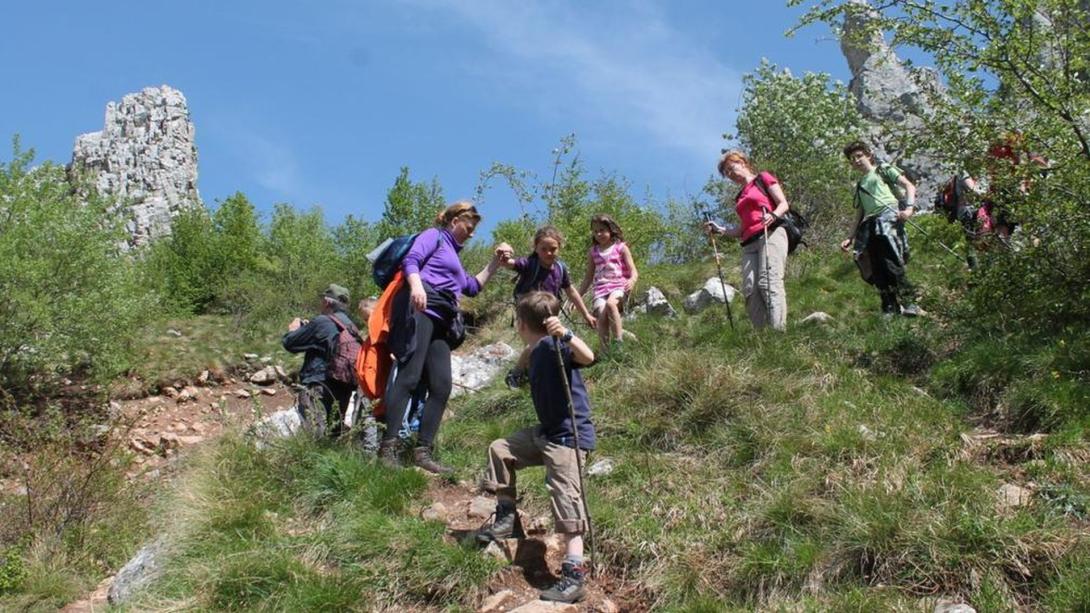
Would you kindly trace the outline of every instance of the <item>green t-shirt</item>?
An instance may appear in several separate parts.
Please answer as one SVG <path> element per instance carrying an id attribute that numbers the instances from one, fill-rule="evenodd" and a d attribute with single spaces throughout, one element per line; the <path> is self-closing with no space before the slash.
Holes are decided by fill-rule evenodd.
<path id="1" fill-rule="evenodd" d="M 897 168 L 891 165 L 876 166 L 876 167 L 861 178 L 856 188 L 856 195 L 855 206 L 862 207 L 864 216 L 868 217 L 883 211 L 886 206 L 894 211 L 898 211 L 898 199 L 888 184 L 896 182 L 901 173 Z"/>

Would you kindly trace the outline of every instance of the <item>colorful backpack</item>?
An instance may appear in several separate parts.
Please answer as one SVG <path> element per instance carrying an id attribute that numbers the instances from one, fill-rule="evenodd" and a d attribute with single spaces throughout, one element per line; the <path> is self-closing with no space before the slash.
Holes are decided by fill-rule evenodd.
<path id="1" fill-rule="evenodd" d="M 330 360 L 327 376 L 335 380 L 352 385 L 356 385 L 356 363 L 361 350 L 362 344 L 358 329 L 353 325 L 346 326 L 336 315 L 329 315 L 329 317 L 337 327 L 339 331 L 337 342 Z"/>

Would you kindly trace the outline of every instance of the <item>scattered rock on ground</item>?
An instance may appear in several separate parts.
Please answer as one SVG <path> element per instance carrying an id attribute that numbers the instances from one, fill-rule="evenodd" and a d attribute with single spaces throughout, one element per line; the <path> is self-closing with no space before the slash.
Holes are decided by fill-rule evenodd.
<path id="1" fill-rule="evenodd" d="M 504 370 L 508 361 L 516 356 L 515 350 L 504 342 L 498 342 L 477 349 L 467 355 L 455 354 L 451 356 L 452 375 L 453 381 L 452 397 L 458 396 L 464 393 L 477 391 L 486 386 Z"/>
<path id="2" fill-rule="evenodd" d="M 616 603 L 609 599 L 605 599 L 595 609 L 597 613 L 620 613 L 620 608 Z"/>
<path id="3" fill-rule="evenodd" d="M 273 413 L 251 427 L 248 433 L 255 438 L 255 445 L 259 448 L 264 447 L 270 439 L 285 438 L 294 435 L 302 428 L 302 420 L 297 408 L 292 407 Z"/>
<path id="4" fill-rule="evenodd" d="M 198 376 L 197 380 L 199 384 L 204 385 L 208 383 L 210 378 L 210 372 L 207 370 L 203 370 Z"/>
<path id="5" fill-rule="evenodd" d="M 257 354 L 253 353 L 244 353 L 243 355 L 244 359 L 248 361 L 256 360 L 260 357 Z"/>
<path id="6" fill-rule="evenodd" d="M 587 474 L 590 476 L 605 476 L 611 474 L 614 469 L 614 464 L 612 460 L 608 458 L 602 458 L 593 463 L 587 470 Z"/>
<path id="7" fill-rule="evenodd" d="M 249 378 L 249 382 L 260 385 L 269 385 L 276 382 L 278 376 L 275 367 L 267 367 L 253 373 Z"/>
<path id="8" fill-rule="evenodd" d="M 816 324 L 820 325 L 832 323 L 835 319 L 827 313 L 819 311 L 816 311 L 807 316 L 800 321 L 801 324 Z"/>
<path id="9" fill-rule="evenodd" d="M 436 502 L 421 512 L 421 517 L 426 520 L 437 521 L 442 521 L 445 519 L 447 512 L 447 507 L 440 502 Z"/>
<path id="10" fill-rule="evenodd" d="M 260 389 L 261 393 L 266 394 L 264 395 L 272 396 L 277 394 L 277 392 L 276 388 L 268 387 Z"/>
<path id="11" fill-rule="evenodd" d="M 511 590 L 505 589 L 490 596 L 484 600 L 481 606 L 477 609 L 477 613 L 496 613 L 505 610 L 505 604 L 510 600 L 514 598 L 515 594 Z"/>
<path id="12" fill-rule="evenodd" d="M 1012 509 L 1028 505 L 1032 498 L 1032 491 L 1028 489 L 1015 484 L 1007 483 L 999 487 L 998 492 L 998 505 L 1000 509 Z"/>
<path id="13" fill-rule="evenodd" d="M 249 391 L 243 389 L 239 389 L 234 392 L 235 396 L 241 399 L 246 399 L 252 397 Z"/>
<path id="14" fill-rule="evenodd" d="M 665 317 L 674 317 L 677 315 L 676 311 L 668 301 L 662 291 L 656 287 L 652 286 L 645 291 L 636 301 L 636 306 L 630 311 L 629 315 L 634 316 L 640 314 L 650 314 Z"/>
<path id="15" fill-rule="evenodd" d="M 159 575 L 163 567 L 163 559 L 166 548 L 166 542 L 164 537 L 159 537 L 141 548 L 117 574 L 108 591 L 108 603 L 116 606 L 124 603 L 137 591 Z"/>
<path id="16" fill-rule="evenodd" d="M 714 303 L 724 304 L 728 301 L 732 301 L 739 291 L 729 284 L 723 284 L 718 277 L 712 277 L 707 280 L 702 288 L 686 297 L 683 303 L 684 310 L 692 315 L 702 311 Z"/>
<path id="17" fill-rule="evenodd" d="M 967 604 L 944 600 L 940 600 L 936 605 L 934 609 L 934 613 L 976 613 L 976 610 L 971 606 Z"/>
<path id="18" fill-rule="evenodd" d="M 495 511 L 496 503 L 493 499 L 483 496 L 477 496 L 470 501 L 467 514 L 469 518 L 486 519 Z"/>

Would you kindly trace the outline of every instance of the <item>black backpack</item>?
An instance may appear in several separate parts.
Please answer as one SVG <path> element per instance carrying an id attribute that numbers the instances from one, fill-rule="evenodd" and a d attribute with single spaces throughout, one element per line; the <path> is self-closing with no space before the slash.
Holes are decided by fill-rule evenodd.
<path id="1" fill-rule="evenodd" d="M 790 208 L 775 226 L 784 227 L 788 240 L 788 254 L 793 254 L 799 245 L 808 245 L 804 239 L 805 232 L 809 226 L 809 222 L 799 213 L 793 209 Z M 755 177 L 755 183 L 768 200 L 770 204 L 774 202 L 769 190 L 760 174 Z"/>

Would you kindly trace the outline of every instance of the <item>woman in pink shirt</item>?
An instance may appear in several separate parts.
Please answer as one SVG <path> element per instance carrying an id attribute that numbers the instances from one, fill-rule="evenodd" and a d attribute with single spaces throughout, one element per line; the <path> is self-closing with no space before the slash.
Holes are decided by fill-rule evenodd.
<path id="1" fill-rule="evenodd" d="M 735 199 L 735 209 L 740 221 L 739 225 L 722 226 L 710 221 L 704 226 L 708 232 L 739 238 L 742 246 L 741 274 L 742 278 L 742 292 L 745 297 L 747 312 L 754 327 L 761 328 L 770 325 L 777 330 L 785 330 L 787 307 L 784 285 L 784 273 L 788 250 L 787 231 L 781 227 L 782 218 L 789 210 L 788 202 L 776 177 L 767 172 L 757 173 L 748 158 L 740 151 L 730 151 L 723 155 L 718 165 L 720 175 L 740 185 L 741 189 Z"/>

